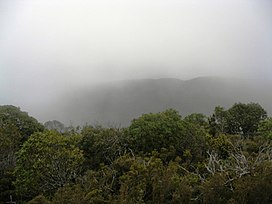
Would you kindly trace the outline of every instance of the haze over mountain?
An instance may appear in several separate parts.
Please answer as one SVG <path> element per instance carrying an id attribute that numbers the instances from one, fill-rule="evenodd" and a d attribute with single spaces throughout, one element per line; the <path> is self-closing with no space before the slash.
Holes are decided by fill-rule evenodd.
<path id="1" fill-rule="evenodd" d="M 41 121 L 59 119 L 67 124 L 71 121 L 75 123 L 91 122 L 95 120 L 105 123 L 113 121 L 124 124 L 132 118 L 144 112 L 157 111 L 170 107 L 177 108 L 183 115 L 193 112 L 210 113 L 215 105 L 228 106 L 237 101 L 259 101 L 267 110 L 271 110 L 270 84 L 272 77 L 272 0 L 266 0 L 153 0 L 64 0 L 0 0 L 0 104 L 12 104 L 20 107 Z M 203 76 L 220 76 L 222 79 L 208 78 L 192 79 Z M 228 78 L 236 78 L 234 82 Z"/>
<path id="2" fill-rule="evenodd" d="M 219 105 L 227 108 L 237 102 L 259 102 L 271 115 L 272 111 L 272 99 L 269 93 L 263 93 L 263 87 L 253 81 L 244 81 L 233 78 L 211 77 L 201 77 L 190 80 L 182 80 L 171 78 L 115 81 L 98 85 L 94 87 L 78 89 L 70 92 L 65 95 L 59 96 L 59 100 L 47 107 L 45 115 L 51 115 L 69 125 L 70 121 L 73 125 L 89 123 L 89 124 L 116 125 L 127 126 L 131 120 L 145 113 L 162 111 L 169 108 L 173 108 L 177 110 L 184 116 L 193 113 L 198 113 L 211 114 L 215 107 Z"/>

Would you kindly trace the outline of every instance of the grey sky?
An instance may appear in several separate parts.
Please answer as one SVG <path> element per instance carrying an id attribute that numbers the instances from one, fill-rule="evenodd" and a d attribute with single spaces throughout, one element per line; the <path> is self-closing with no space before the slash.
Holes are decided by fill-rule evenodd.
<path id="1" fill-rule="evenodd" d="M 17 103 L 19 98 L 25 106 L 48 100 L 67 88 L 86 85 L 95 82 L 123 79 L 146 78 L 173 77 L 184 79 L 209 75 L 237 76 L 267 78 L 272 79 L 272 4 L 270 0 L 64 0 L 0 0 L 0 103 Z"/>

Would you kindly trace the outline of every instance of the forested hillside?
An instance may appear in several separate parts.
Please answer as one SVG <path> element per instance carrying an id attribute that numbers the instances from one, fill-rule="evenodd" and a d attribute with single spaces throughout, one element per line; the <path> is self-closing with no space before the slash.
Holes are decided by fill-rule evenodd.
<path id="1" fill-rule="evenodd" d="M 98 123 L 107 126 L 115 125 L 128 126 L 133 118 L 136 118 L 145 113 L 156 112 L 160 112 L 166 109 L 172 108 L 178 111 L 184 116 L 196 112 L 200 112 L 209 115 L 211 114 L 215 106 L 220 105 L 228 108 L 237 101 L 245 103 L 253 101 L 258 101 L 272 115 L 272 110 L 270 105 L 272 101 L 268 93 L 264 91 L 272 84 L 264 85 L 265 82 L 260 83 L 256 80 L 244 80 L 232 78 L 214 77 L 202 77 L 189 80 L 184 80 L 169 78 L 114 81 L 106 83 L 102 83 L 91 86 L 85 86 L 80 88 L 72 89 L 55 97 L 51 101 L 55 100 L 44 109 L 47 111 L 36 111 L 38 116 L 43 116 L 49 120 L 53 117 L 69 125 L 71 121 L 73 124 Z"/>
<path id="2" fill-rule="evenodd" d="M 176 110 L 168 109 L 161 112 L 144 114 L 132 120 L 129 126 L 125 128 L 106 128 L 101 126 L 65 127 L 60 121 L 48 121 L 44 126 L 19 108 L 10 105 L 0 106 L 0 203 L 6 203 L 11 202 L 32 204 L 37 203 L 46 204 L 69 203 L 74 204 L 83 203 L 122 203 L 126 204 L 143 203 L 235 203 L 272 203 L 272 118 L 268 117 L 263 107 L 256 103 L 236 103 L 227 109 L 219 106 L 215 107 L 213 113 L 209 116 L 199 113 L 193 113 L 183 118 Z"/>

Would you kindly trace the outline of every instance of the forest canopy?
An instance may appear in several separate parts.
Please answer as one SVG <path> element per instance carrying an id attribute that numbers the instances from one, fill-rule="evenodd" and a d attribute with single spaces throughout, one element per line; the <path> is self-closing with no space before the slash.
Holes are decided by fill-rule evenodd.
<path id="1" fill-rule="evenodd" d="M 132 120 L 130 126 L 123 128 L 86 125 L 82 127 L 65 127 L 61 122 L 54 120 L 47 122 L 43 125 L 25 112 L 11 105 L 0 106 L 0 203 L 5 203 L 13 201 L 17 203 L 105 203 L 233 203 L 272 203 L 272 197 L 272 119 L 268 117 L 266 111 L 257 103 L 237 103 L 228 109 L 219 106 L 215 107 L 214 112 L 209 116 L 198 113 L 194 113 L 183 118 L 176 110 L 170 109 L 157 113 L 148 113 Z"/>

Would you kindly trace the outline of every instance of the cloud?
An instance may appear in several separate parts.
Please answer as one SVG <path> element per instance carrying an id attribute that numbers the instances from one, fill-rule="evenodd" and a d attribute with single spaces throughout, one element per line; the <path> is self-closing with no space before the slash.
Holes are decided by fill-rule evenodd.
<path id="1" fill-rule="evenodd" d="M 271 0 L 207 0 L 203 1 L 189 0 L 130 0 L 92 0 L 69 0 L 65 1 L 57 0 L 10 0 L 1 2 L 0 9 L 0 56 L 2 97 L 4 102 L 22 100 L 27 104 L 32 104 L 42 100 L 47 100 L 70 88 L 77 86 L 84 86 L 97 82 L 122 79 L 173 77 L 186 79 L 206 75 L 239 76 L 249 77 L 256 76 L 260 78 L 272 76 L 271 70 L 272 60 L 272 23 Z"/>

